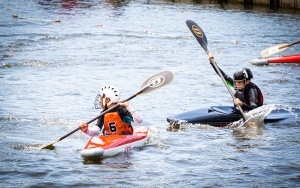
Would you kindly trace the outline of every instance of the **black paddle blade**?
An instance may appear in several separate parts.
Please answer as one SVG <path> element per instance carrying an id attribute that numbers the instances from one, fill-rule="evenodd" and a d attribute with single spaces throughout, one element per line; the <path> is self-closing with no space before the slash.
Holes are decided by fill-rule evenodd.
<path id="1" fill-rule="evenodd" d="M 46 149 L 53 150 L 55 147 L 51 144 L 41 147 L 41 149 Z"/>
<path id="2" fill-rule="evenodd" d="M 187 20 L 186 23 L 188 27 L 195 37 L 200 45 L 201 45 L 204 50 L 208 53 L 207 45 L 208 45 L 207 39 L 205 34 L 202 30 L 195 22 L 191 20 Z"/>
<path id="3" fill-rule="evenodd" d="M 167 85 L 172 82 L 174 76 L 172 72 L 170 71 L 163 71 L 158 73 L 154 75 L 153 75 L 146 80 L 144 82 L 141 87 L 141 93 L 139 94 L 143 94 L 154 91 L 155 90 Z"/>

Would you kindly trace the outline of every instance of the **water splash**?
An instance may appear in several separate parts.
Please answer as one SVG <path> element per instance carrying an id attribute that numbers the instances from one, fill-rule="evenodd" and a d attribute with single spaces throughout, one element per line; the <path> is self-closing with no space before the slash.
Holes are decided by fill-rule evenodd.
<path id="1" fill-rule="evenodd" d="M 272 105 L 265 105 L 267 106 L 262 106 L 250 111 L 246 113 L 245 112 L 246 119 L 245 123 L 243 119 L 240 119 L 240 120 L 229 124 L 229 127 L 233 129 L 242 127 L 248 124 L 251 124 L 248 126 L 252 127 L 254 123 L 255 124 L 258 126 L 263 126 L 263 123 L 266 116 L 271 113 L 272 110 L 277 109 Z"/>
<path id="2" fill-rule="evenodd" d="M 250 122 L 241 127 L 235 128 L 234 128 L 232 133 L 235 138 L 239 140 L 249 140 L 257 136 L 263 135 L 264 128 L 263 124 L 257 124 L 253 122 Z"/>
<path id="3" fill-rule="evenodd" d="M 257 108 L 246 113 L 245 114 L 247 120 L 244 123 L 243 119 L 240 120 L 229 124 L 229 127 L 233 129 L 242 127 L 250 123 L 253 124 L 253 123 L 260 127 L 263 127 L 264 125 L 264 120 L 272 111 L 279 110 L 283 110 L 287 112 L 288 114 L 292 115 L 296 118 L 299 116 L 298 111 L 299 113 L 299 108 L 286 105 L 276 104 L 268 104 L 270 105 L 265 105 Z M 254 125 L 250 125 L 248 126 L 252 126 Z"/>
<path id="4" fill-rule="evenodd" d="M 218 130 L 222 128 L 228 128 L 226 127 L 219 127 L 213 126 L 206 124 L 198 124 L 200 123 L 195 124 L 189 123 L 185 121 L 181 121 L 183 120 L 176 122 L 177 123 L 173 122 L 175 123 L 170 123 L 168 128 L 167 130 L 171 132 L 173 132 L 184 131 L 184 130 L 192 128 L 206 130 Z"/>
<path id="5" fill-rule="evenodd" d="M 16 150 L 25 150 L 29 151 L 32 150 L 36 150 L 40 148 L 41 146 L 40 144 L 30 145 L 32 144 L 17 143 L 8 143 L 7 145 L 13 149 Z"/>
<path id="6" fill-rule="evenodd" d="M 241 120 L 232 123 L 228 126 L 232 129 L 233 129 L 233 133 L 232 134 L 239 140 L 247 140 L 257 136 L 263 135 L 264 128 L 265 128 L 264 124 L 264 120 L 268 114 L 269 115 L 272 111 L 277 110 L 284 110 L 291 114 L 295 115 L 296 118 L 299 114 L 296 113 L 296 112 L 298 108 L 293 107 L 285 105 L 275 104 L 269 104 L 271 105 L 266 105 L 255 109 L 251 111 L 246 113 L 247 120 L 244 123 L 242 118 Z"/>
<path id="7" fill-rule="evenodd" d="M 149 135 L 148 142 L 145 144 L 148 146 L 153 145 L 157 146 L 161 148 L 164 146 L 164 138 L 162 138 L 159 134 L 157 129 L 155 128 L 149 128 Z"/>
<path id="8" fill-rule="evenodd" d="M 238 137 L 242 137 L 246 139 L 255 135 L 260 135 L 263 133 L 264 125 L 264 121 L 267 115 L 268 116 L 272 111 L 279 110 L 284 110 L 289 115 L 293 115 L 296 119 L 299 115 L 299 112 L 300 108 L 286 105 L 276 104 L 268 104 L 270 105 L 265 105 L 261 107 L 257 108 L 246 113 L 245 114 L 247 120 L 245 121 L 242 119 L 239 120 L 231 123 L 227 126 L 223 127 L 219 127 L 203 124 L 195 124 L 189 123 L 186 121 L 181 120 L 177 122 L 170 123 L 168 128 L 167 129 L 168 131 L 173 132 L 184 131 L 187 129 L 192 128 L 206 130 L 215 130 L 227 128 L 232 129 L 234 133 L 233 134 Z"/>

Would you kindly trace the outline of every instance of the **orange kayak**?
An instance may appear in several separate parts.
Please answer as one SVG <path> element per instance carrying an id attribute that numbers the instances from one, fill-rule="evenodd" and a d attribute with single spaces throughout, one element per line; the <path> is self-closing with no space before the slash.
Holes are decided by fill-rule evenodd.
<path id="1" fill-rule="evenodd" d="M 103 135 L 99 136 L 91 137 L 88 142 L 84 148 L 80 153 L 82 157 L 87 158 L 100 157 L 98 158 L 110 157 L 114 156 L 122 152 L 126 152 L 130 151 L 133 147 L 140 147 L 144 145 L 148 142 L 149 134 L 149 129 L 145 127 L 140 126 L 138 127 L 134 127 L 134 133 L 131 135 Z"/>

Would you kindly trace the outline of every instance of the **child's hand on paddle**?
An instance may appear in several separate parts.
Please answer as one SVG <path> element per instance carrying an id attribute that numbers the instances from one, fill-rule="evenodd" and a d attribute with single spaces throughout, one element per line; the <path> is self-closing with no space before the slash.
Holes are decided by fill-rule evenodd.
<path id="1" fill-rule="evenodd" d="M 119 105 L 122 106 L 126 107 L 126 108 L 129 106 L 129 102 L 119 102 Z"/>
<path id="2" fill-rule="evenodd" d="M 85 133 L 87 132 L 88 128 L 88 124 L 87 124 L 83 122 L 79 125 L 81 131 Z"/>

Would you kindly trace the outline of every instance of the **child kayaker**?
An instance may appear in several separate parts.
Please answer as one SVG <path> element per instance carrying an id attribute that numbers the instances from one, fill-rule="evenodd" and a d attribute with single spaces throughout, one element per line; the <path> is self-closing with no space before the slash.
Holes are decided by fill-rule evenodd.
<path id="1" fill-rule="evenodd" d="M 235 98 L 233 102 L 235 106 L 240 105 L 244 111 L 249 111 L 263 105 L 263 96 L 261 91 L 257 85 L 251 82 L 252 77 L 253 79 L 253 74 L 249 68 L 242 68 L 236 71 L 233 75 L 233 79 L 225 74 L 220 68 L 219 68 L 224 78 L 229 85 L 234 86 L 236 93 L 234 94 Z M 210 53 L 208 56 L 209 61 L 212 66 L 212 62 L 211 59 L 215 57 Z M 213 67 L 217 73 L 217 70 Z"/>
<path id="2" fill-rule="evenodd" d="M 110 85 L 106 85 L 101 88 L 98 93 L 95 100 L 95 109 L 99 108 L 99 104 L 103 110 L 103 112 L 113 107 L 118 104 L 120 105 L 118 107 L 100 117 L 95 125 L 90 125 L 89 127 L 87 123 L 83 123 L 79 124 L 81 131 L 91 136 L 95 136 L 100 134 L 101 131 L 103 135 L 129 135 L 133 133 L 133 128 L 131 122 L 141 123 L 142 119 L 136 110 L 127 102 L 120 102 L 120 94 L 119 90 L 115 87 Z"/>

